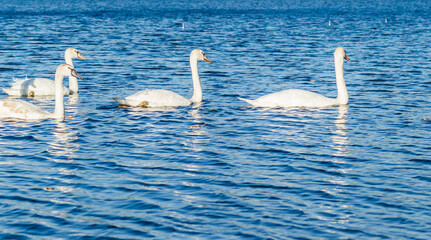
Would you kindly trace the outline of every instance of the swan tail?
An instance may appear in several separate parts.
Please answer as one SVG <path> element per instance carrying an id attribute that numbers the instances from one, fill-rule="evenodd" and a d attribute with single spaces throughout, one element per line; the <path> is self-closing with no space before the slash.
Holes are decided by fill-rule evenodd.
<path id="1" fill-rule="evenodd" d="M 2 90 L 8 94 L 10 96 L 27 96 L 27 94 L 22 91 L 22 90 L 18 88 L 19 89 L 15 88 L 12 87 L 7 89 L 6 88 L 2 88 Z"/>
<path id="2" fill-rule="evenodd" d="M 114 98 L 113 99 L 118 102 L 121 106 L 131 106 L 131 105 L 127 103 L 128 102 L 122 99 Z"/>
<path id="3" fill-rule="evenodd" d="M 2 88 L 2 90 L 8 94 L 10 96 L 24 96 L 28 94 L 26 92 L 25 94 L 25 89 L 22 87 L 25 81 L 29 80 L 27 77 L 22 79 L 13 77 L 12 79 L 11 86 L 10 88 Z"/>
<path id="4" fill-rule="evenodd" d="M 238 99 L 246 102 L 252 105 L 254 105 L 254 100 L 245 99 L 240 97 Z"/>
<path id="5" fill-rule="evenodd" d="M 17 94 L 13 94 L 17 92 L 13 90 L 15 89 L 9 88 L 10 89 L 3 88 L 1 89 L 5 92 L 10 96 L 15 95 Z"/>

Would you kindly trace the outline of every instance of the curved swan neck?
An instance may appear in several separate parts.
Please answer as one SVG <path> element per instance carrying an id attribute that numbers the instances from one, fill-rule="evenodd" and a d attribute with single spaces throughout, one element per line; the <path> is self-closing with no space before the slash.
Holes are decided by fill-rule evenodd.
<path id="1" fill-rule="evenodd" d="M 335 66 L 335 70 L 337 87 L 338 93 L 337 100 L 339 103 L 340 104 L 347 104 L 348 102 L 348 95 L 347 88 L 345 83 L 343 66 L 344 62 L 342 57 L 336 57 L 334 60 Z"/>
<path id="2" fill-rule="evenodd" d="M 78 93 L 79 88 L 78 85 L 78 81 L 76 77 L 70 76 L 69 77 L 69 86 L 70 94 L 74 94 Z"/>
<path id="3" fill-rule="evenodd" d="M 78 82 L 76 77 L 70 76 L 69 77 L 69 89 L 71 92 L 72 93 L 77 93 L 79 89 L 78 86 Z M 73 67 L 74 67 L 72 58 L 69 53 L 70 52 L 66 52 L 65 55 L 65 62 Z"/>
<path id="4" fill-rule="evenodd" d="M 64 104 L 63 82 L 64 75 L 60 73 L 57 71 L 55 75 L 55 103 L 54 118 L 64 119 L 65 115 Z"/>
<path id="5" fill-rule="evenodd" d="M 202 92 L 202 88 L 199 76 L 198 70 L 198 66 L 197 62 L 198 62 L 197 58 L 192 55 L 191 57 L 190 55 L 190 65 L 192 73 L 193 85 L 193 95 L 191 99 L 189 99 L 193 102 L 201 102 L 203 98 Z"/>

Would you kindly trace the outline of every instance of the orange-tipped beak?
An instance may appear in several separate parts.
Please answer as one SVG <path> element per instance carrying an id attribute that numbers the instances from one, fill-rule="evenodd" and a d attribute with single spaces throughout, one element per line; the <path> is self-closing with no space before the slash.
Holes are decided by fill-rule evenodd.
<path id="1" fill-rule="evenodd" d="M 344 58 L 345 60 L 350 61 L 350 58 L 346 55 Z"/>
<path id="2" fill-rule="evenodd" d="M 77 55 L 79 59 L 86 60 L 86 59 L 81 53 L 77 53 L 79 54 Z"/>
<path id="3" fill-rule="evenodd" d="M 210 63 L 212 63 L 212 61 L 208 59 L 206 55 L 205 54 L 203 58 L 204 60 L 205 61 L 206 61 Z"/>

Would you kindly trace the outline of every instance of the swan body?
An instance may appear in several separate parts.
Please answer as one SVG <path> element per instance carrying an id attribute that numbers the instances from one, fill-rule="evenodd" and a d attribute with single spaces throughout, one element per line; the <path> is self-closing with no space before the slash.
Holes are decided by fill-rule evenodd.
<path id="1" fill-rule="evenodd" d="M 11 88 L 7 89 L 2 89 L 10 96 L 25 96 L 29 97 L 40 96 L 49 96 L 55 94 L 55 81 L 45 78 L 41 78 L 29 79 L 27 78 L 23 79 L 13 78 L 13 82 Z M 69 89 L 62 85 L 64 95 L 69 95 L 70 93 Z"/>
<path id="2" fill-rule="evenodd" d="M 316 108 L 337 105 L 337 100 L 332 98 L 328 98 L 320 94 L 309 91 L 298 89 L 290 89 L 270 94 L 263 96 L 255 100 L 251 100 L 240 98 L 238 99 L 245 101 L 254 106 L 265 107 L 305 107 Z"/>
<path id="3" fill-rule="evenodd" d="M 2 88 L 9 96 L 24 96 L 28 97 L 41 96 L 50 96 L 55 95 L 55 82 L 52 80 L 44 78 L 38 78 L 32 79 L 24 78 L 26 79 L 13 78 L 13 81 L 9 89 Z M 72 59 L 77 58 L 85 60 L 87 59 L 77 50 L 73 48 L 68 48 L 65 52 L 65 62 L 73 67 L 73 63 Z M 77 78 L 69 75 L 69 88 L 63 86 L 63 94 L 66 95 L 77 93 L 79 89 L 78 86 Z"/>
<path id="4" fill-rule="evenodd" d="M 191 52 L 190 57 L 190 64 L 192 72 L 193 86 L 193 94 L 192 98 L 188 99 L 174 92 L 168 90 L 160 89 L 149 89 L 138 92 L 129 96 L 124 99 L 113 98 L 123 106 L 134 107 L 170 107 L 187 106 L 197 102 L 201 102 L 203 97 L 201 84 L 198 72 L 198 66 L 197 64 L 198 60 L 203 60 L 212 63 L 207 57 L 203 51 L 199 49 L 196 49 Z"/>
<path id="5" fill-rule="evenodd" d="M 64 119 L 65 114 L 64 107 L 64 103 L 63 84 L 62 84 L 64 76 L 71 76 L 76 77 L 82 79 L 72 66 L 67 64 L 60 64 L 56 71 L 55 78 L 55 109 L 53 113 L 46 110 L 35 105 L 19 99 L 6 99 L 0 100 L 0 118 L 7 118 L 27 120 L 37 120 L 51 118 Z"/>
<path id="6" fill-rule="evenodd" d="M 347 89 L 345 84 L 343 68 L 343 59 L 350 60 L 347 56 L 344 48 L 340 47 L 335 50 L 334 55 L 336 78 L 338 94 L 337 98 L 329 98 L 317 93 L 309 91 L 297 89 L 291 89 L 265 95 L 254 100 L 250 100 L 242 98 L 238 99 L 245 101 L 254 106 L 261 107 L 267 107 L 271 108 L 276 107 L 283 107 L 287 108 L 292 107 L 319 108 L 337 105 L 343 105 L 348 103 L 348 96 Z"/>
<path id="7" fill-rule="evenodd" d="M 129 106 L 155 107 L 164 107 L 187 106 L 193 103 L 192 101 L 174 92 L 168 90 L 160 89 L 148 89 L 136 93 L 131 95 L 127 97 L 123 100 L 119 99 L 114 99 L 122 105 Z"/>

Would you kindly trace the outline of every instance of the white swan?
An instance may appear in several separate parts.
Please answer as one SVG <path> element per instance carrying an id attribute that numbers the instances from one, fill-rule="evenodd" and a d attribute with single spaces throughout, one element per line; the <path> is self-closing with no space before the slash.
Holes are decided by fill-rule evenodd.
<path id="1" fill-rule="evenodd" d="M 120 99 L 114 98 L 120 105 L 132 107 L 168 107 L 187 106 L 202 101 L 202 89 L 198 71 L 198 60 L 203 60 L 212 63 L 207 57 L 203 51 L 199 49 L 196 49 L 191 52 L 190 57 L 190 64 L 192 73 L 193 85 L 193 95 L 191 99 L 188 99 L 174 92 L 168 90 L 158 89 L 149 89 L 138 92 L 132 95 L 128 96 L 124 99 Z"/>
<path id="2" fill-rule="evenodd" d="M 55 95 L 55 89 L 56 89 L 54 81 L 49 79 L 43 78 L 28 79 L 28 78 L 23 79 L 13 78 L 12 86 L 8 89 L 2 89 L 10 96 L 26 96 L 30 97 L 39 96 L 50 96 Z M 65 52 L 65 62 L 73 67 L 73 63 L 72 59 L 77 58 L 85 60 L 87 59 L 77 50 L 73 48 L 68 48 Z M 63 94 L 67 95 L 70 94 L 77 93 L 79 89 L 78 88 L 78 82 L 76 78 L 72 76 L 69 76 L 69 88 L 63 86 Z"/>
<path id="3" fill-rule="evenodd" d="M 52 113 L 37 106 L 22 100 L 18 99 L 6 99 L 0 100 L 0 118 L 7 118 L 29 120 L 35 120 L 51 118 L 64 119 L 65 115 L 64 105 L 63 82 L 64 76 L 71 76 L 76 77 L 82 79 L 82 78 L 75 70 L 71 65 L 66 64 L 62 64 L 58 66 L 55 75 L 55 109 L 53 113 Z"/>
<path id="4" fill-rule="evenodd" d="M 339 105 L 343 105 L 348 103 L 348 95 L 344 77 L 343 64 L 343 59 L 350 60 L 347 56 L 344 48 L 339 47 L 334 51 L 334 56 L 336 79 L 338 94 L 337 98 L 329 98 L 313 92 L 297 89 L 290 89 L 266 95 L 253 100 L 251 100 L 240 98 L 238 99 L 245 101 L 254 106 L 261 107 L 295 107 L 318 108 Z"/>

